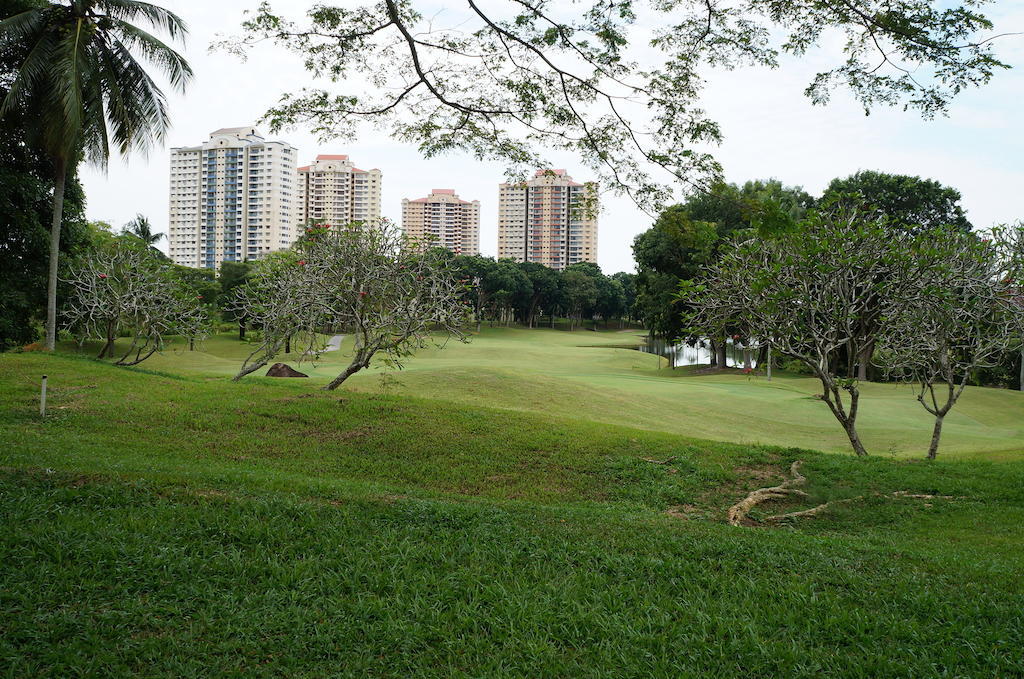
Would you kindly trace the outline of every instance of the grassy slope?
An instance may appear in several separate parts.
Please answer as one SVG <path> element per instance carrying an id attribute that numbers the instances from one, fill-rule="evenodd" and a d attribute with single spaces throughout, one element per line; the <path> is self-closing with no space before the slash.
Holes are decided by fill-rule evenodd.
<path id="1" fill-rule="evenodd" d="M 0 359 L 0 562 L 0 664 L 10 676 L 411 676 L 818 677 L 1018 676 L 1024 672 L 1024 580 L 1019 527 L 1024 519 L 1024 462 L 949 459 L 929 464 L 723 444 L 600 423 L 394 395 L 316 392 L 307 381 L 255 379 L 240 385 L 209 377 L 202 363 L 181 375 L 126 370 L 61 356 L 3 355 Z M 805 459 L 810 503 L 868 493 L 872 497 L 782 531 L 734 529 L 720 523 L 724 508 L 746 490 L 766 483 L 797 457 Z M 36 376 L 51 375 L 53 416 L 41 423 L 35 413 Z M 898 489 L 963 496 L 958 500 L 911 501 L 872 496 Z M 670 466 L 652 465 L 638 458 L 679 456 Z M 620 354 L 594 352 L 621 372 Z"/>
<path id="2" fill-rule="evenodd" d="M 635 333 L 506 329 L 486 329 L 469 344 L 449 343 L 445 349 L 424 349 L 398 374 L 394 393 L 584 419 L 721 441 L 785 445 L 839 452 L 850 450 L 842 430 L 824 404 L 812 396 L 821 390 L 818 381 L 803 376 L 781 375 L 772 380 L 735 374 L 693 376 L 689 370 L 668 370 L 658 357 L 612 346 L 638 342 Z M 1024 450 L 1024 394 L 1005 390 L 969 388 L 944 424 L 942 454 L 976 456 Z M 921 456 L 931 434 L 932 419 L 916 401 L 912 387 L 866 383 L 858 427 L 869 450 L 878 455 Z M 146 367 L 213 376 L 234 374 L 247 348 L 226 335 L 208 341 L 203 352 L 176 351 L 148 361 Z M 325 354 L 321 365 L 301 368 L 320 380 L 336 375 L 347 355 L 345 351 Z M 379 392 L 379 370 L 357 374 L 350 382 L 351 388 Z M 294 364 L 299 356 L 284 358 Z"/>

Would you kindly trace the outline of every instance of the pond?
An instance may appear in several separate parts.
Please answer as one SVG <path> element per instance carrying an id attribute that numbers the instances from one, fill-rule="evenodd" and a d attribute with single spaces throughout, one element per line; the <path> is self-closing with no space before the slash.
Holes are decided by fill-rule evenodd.
<path id="1" fill-rule="evenodd" d="M 636 348 L 641 351 L 659 355 L 669 359 L 671 365 L 678 367 L 694 365 L 710 365 L 712 356 L 710 345 L 706 340 L 699 342 L 696 346 L 685 343 L 672 343 L 662 339 L 652 339 Z M 730 339 L 727 344 L 727 367 L 744 368 L 743 349 L 742 345 L 735 345 Z M 751 366 L 757 368 L 757 361 L 758 347 L 751 348 Z"/>

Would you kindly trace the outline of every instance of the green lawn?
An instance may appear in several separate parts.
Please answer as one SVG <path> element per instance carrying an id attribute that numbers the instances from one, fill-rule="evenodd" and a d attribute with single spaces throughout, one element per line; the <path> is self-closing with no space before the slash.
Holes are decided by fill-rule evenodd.
<path id="1" fill-rule="evenodd" d="M 734 376 L 700 377 L 658 369 L 656 358 L 607 345 L 629 343 L 629 334 L 494 329 L 468 344 L 420 353 L 398 377 L 403 385 L 382 387 L 376 374 L 361 375 L 336 393 L 315 389 L 344 359 L 344 351 L 327 355 L 310 380 L 228 379 L 245 349 L 229 337 L 214 338 L 199 352 L 170 352 L 137 369 L 122 369 L 73 355 L 0 354 L 0 677 L 243 677 L 1024 677 L 1024 457 L 1015 453 L 1010 428 L 1021 404 L 1017 394 L 983 389 L 970 392 L 962 446 L 932 463 L 880 454 L 866 460 L 790 447 L 831 424 L 809 408 L 804 432 L 779 436 L 779 446 L 711 441 L 756 423 L 765 440 L 787 429 L 768 412 L 801 423 L 786 407 L 803 407 L 812 388 L 798 377 L 765 382 Z M 776 482 L 793 459 L 804 459 L 808 498 L 764 505 L 752 517 L 852 498 L 815 518 L 776 528 L 725 525 L 725 509 L 751 489 Z M 39 374 L 49 374 L 51 415 L 40 421 L 36 399 Z M 909 437 L 927 421 L 905 423 L 883 408 L 872 414 Z M 950 497 L 927 500 L 893 498 L 897 490 Z M 869 437 L 885 449 L 882 428 Z"/>
<path id="2" fill-rule="evenodd" d="M 667 368 L 662 358 L 615 346 L 640 343 L 637 331 L 566 331 L 486 328 L 468 344 L 450 341 L 443 348 L 422 350 L 399 372 L 392 372 L 388 388 L 393 393 L 608 423 L 720 441 L 804 447 L 846 453 L 850 448 L 843 431 L 824 403 L 813 396 L 821 391 L 818 381 L 804 376 L 778 374 L 773 380 L 736 373 L 694 376 L 690 370 Z M 971 387 L 945 421 L 941 454 L 945 456 L 1014 455 L 1024 449 L 1024 393 Z M 865 383 L 858 426 L 869 451 L 877 455 L 922 456 L 927 447 L 933 421 L 916 400 L 912 386 Z M 234 374 L 249 349 L 233 336 L 223 335 L 208 340 L 198 353 L 175 349 L 144 364 L 145 368 L 214 377 Z M 320 383 L 340 372 L 340 364 L 347 358 L 348 340 L 340 351 L 324 354 L 321 364 L 297 366 Z M 348 388 L 377 393 L 381 388 L 379 368 L 351 377 Z M 282 358 L 295 366 L 301 357 L 296 355 Z"/>

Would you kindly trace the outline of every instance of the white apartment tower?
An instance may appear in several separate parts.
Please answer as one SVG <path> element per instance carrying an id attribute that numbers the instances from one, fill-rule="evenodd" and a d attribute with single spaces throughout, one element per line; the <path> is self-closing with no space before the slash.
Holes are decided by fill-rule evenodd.
<path id="1" fill-rule="evenodd" d="M 445 248 L 457 254 L 472 255 L 479 255 L 480 201 L 462 201 L 452 189 L 433 189 L 428 196 L 412 200 L 402 199 L 402 227 L 405 234 L 412 238 Z"/>
<path id="2" fill-rule="evenodd" d="M 266 140 L 253 126 L 217 129 L 201 146 L 172 148 L 170 166 L 169 254 L 175 263 L 191 267 L 217 269 L 222 261 L 244 261 L 257 259 L 271 252 L 289 247 L 297 237 L 296 149 L 286 142 Z"/>
<path id="3" fill-rule="evenodd" d="M 514 184 L 501 183 L 499 189 L 498 257 L 539 263 L 558 270 L 579 262 L 597 262 L 596 184 L 581 184 L 573 181 L 563 169 L 550 170 L 538 170 L 532 179 Z"/>
<path id="4" fill-rule="evenodd" d="M 379 169 L 363 170 L 355 167 L 347 155 L 322 155 L 317 156 L 311 165 L 298 168 L 299 182 L 299 205 L 298 224 L 305 227 L 311 220 L 341 226 L 357 221 L 362 222 L 377 221 L 381 216 L 381 196 L 382 174 Z"/>

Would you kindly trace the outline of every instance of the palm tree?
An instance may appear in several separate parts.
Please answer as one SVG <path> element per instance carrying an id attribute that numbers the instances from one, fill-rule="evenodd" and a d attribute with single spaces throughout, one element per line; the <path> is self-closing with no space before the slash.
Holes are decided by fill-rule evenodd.
<path id="1" fill-rule="evenodd" d="M 0 49 L 14 49 L 25 55 L 0 106 L 0 116 L 27 112 L 31 125 L 25 130 L 27 139 L 46 153 L 53 163 L 54 188 L 47 298 L 46 349 L 53 350 L 56 333 L 56 285 L 65 180 L 83 159 L 105 167 L 113 145 L 122 154 L 147 149 L 164 138 L 169 122 L 164 94 L 140 62 L 139 58 L 160 70 L 176 90 L 183 91 L 193 72 L 182 56 L 155 36 L 132 23 L 142 21 L 178 40 L 188 35 L 184 21 L 168 10 L 138 0 L 52 0 L 20 12 L 5 11 L 0 24 Z"/>
<path id="2" fill-rule="evenodd" d="M 164 233 L 153 233 L 151 224 L 147 217 L 140 213 L 132 220 L 127 223 L 123 229 L 123 233 L 134 236 L 140 239 L 147 245 L 152 247 L 164 237 Z"/>

